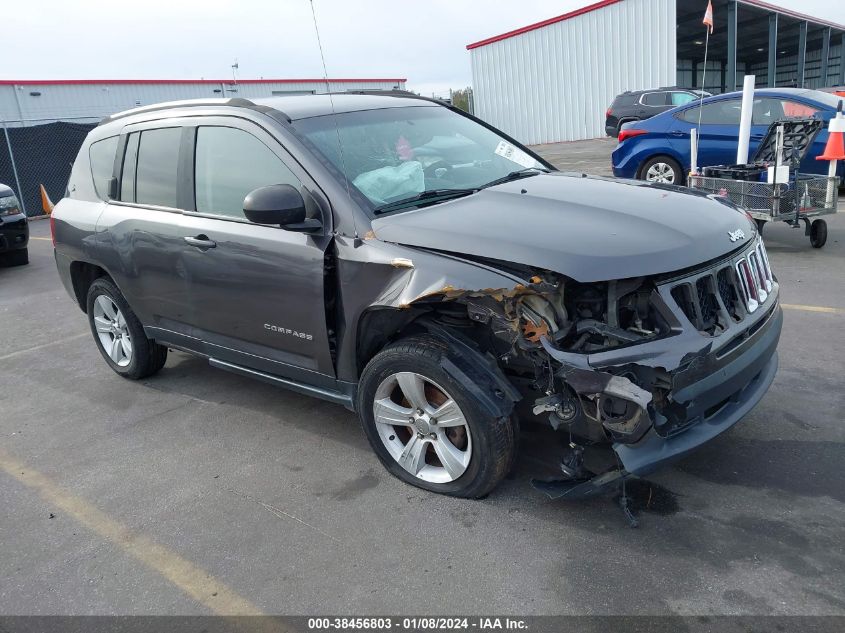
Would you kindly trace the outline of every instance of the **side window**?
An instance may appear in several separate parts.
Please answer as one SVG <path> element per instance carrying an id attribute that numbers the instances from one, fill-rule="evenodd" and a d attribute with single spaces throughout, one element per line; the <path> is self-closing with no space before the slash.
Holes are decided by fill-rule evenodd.
<path id="1" fill-rule="evenodd" d="M 684 105 L 696 99 L 696 96 L 693 94 L 685 92 L 671 92 L 671 105 L 675 106 Z"/>
<path id="2" fill-rule="evenodd" d="M 92 176 L 96 194 L 105 201 L 108 197 L 109 182 L 113 174 L 114 161 L 118 143 L 119 136 L 114 136 L 96 142 L 91 144 L 89 151 L 89 157 Z"/>
<path id="3" fill-rule="evenodd" d="M 784 116 L 783 107 L 781 100 L 774 98 L 763 98 L 754 100 L 752 112 L 752 125 L 769 125 Z"/>
<path id="4" fill-rule="evenodd" d="M 667 105 L 667 93 L 661 92 L 653 92 L 642 95 L 641 99 L 641 103 L 648 106 L 662 106 Z"/>
<path id="5" fill-rule="evenodd" d="M 128 202 L 135 202 L 135 181 L 138 149 L 140 133 L 136 132 L 130 134 L 127 141 L 125 150 L 121 175 L 120 200 Z"/>
<path id="6" fill-rule="evenodd" d="M 137 160 L 135 191 L 136 203 L 172 207 L 177 207 L 177 172 L 179 151 L 182 129 L 177 127 L 141 131 L 140 136 Z"/>
<path id="7" fill-rule="evenodd" d="M 214 126 L 202 126 L 197 129 L 195 168 L 196 211 L 240 218 L 243 217 L 243 201 L 247 194 L 257 188 L 273 184 L 290 184 L 299 188 L 301 183 L 276 155 L 256 137 L 240 129 Z"/>
<path id="8" fill-rule="evenodd" d="M 706 103 L 702 106 L 698 106 L 689 108 L 680 113 L 680 118 L 685 121 L 692 123 L 698 123 L 699 111 L 701 109 L 701 124 L 730 125 L 739 125 L 740 119 L 740 102 L 737 98 L 728 100 Z"/>

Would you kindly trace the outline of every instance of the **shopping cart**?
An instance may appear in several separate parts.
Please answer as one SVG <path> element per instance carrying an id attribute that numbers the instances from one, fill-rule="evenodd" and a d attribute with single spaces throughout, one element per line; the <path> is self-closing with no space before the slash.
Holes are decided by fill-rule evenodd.
<path id="1" fill-rule="evenodd" d="M 755 219 L 761 232 L 766 221 L 785 221 L 796 228 L 802 223 L 813 247 L 821 248 L 827 240 L 827 223 L 820 216 L 837 212 L 839 179 L 835 177 L 799 174 L 798 167 L 824 123 L 817 119 L 787 119 L 773 123 L 757 151 L 752 164 L 705 168 L 705 175 L 689 175 L 688 187 L 727 198 L 747 211 Z M 787 182 L 768 183 L 765 179 L 768 166 L 782 165 L 789 165 L 789 178 Z"/>
<path id="2" fill-rule="evenodd" d="M 836 213 L 838 200 L 838 177 L 799 175 L 788 183 L 772 184 L 764 182 L 691 175 L 687 184 L 692 188 L 727 198 L 747 211 L 756 221 L 761 231 L 766 221 L 784 221 L 796 227 L 804 222 L 805 232 L 814 248 L 822 248 L 827 238 L 827 223 L 818 216 Z"/>

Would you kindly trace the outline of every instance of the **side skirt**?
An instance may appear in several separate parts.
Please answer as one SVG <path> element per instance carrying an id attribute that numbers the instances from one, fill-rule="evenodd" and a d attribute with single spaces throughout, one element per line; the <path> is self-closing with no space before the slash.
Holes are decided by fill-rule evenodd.
<path id="1" fill-rule="evenodd" d="M 349 388 L 350 393 L 326 389 L 309 385 L 248 368 L 214 358 L 209 358 L 209 364 L 214 367 L 226 370 L 236 374 L 261 380 L 268 383 L 284 387 L 293 391 L 339 404 L 354 412 L 354 403 L 353 385 L 349 383 L 340 383 L 338 384 Z"/>

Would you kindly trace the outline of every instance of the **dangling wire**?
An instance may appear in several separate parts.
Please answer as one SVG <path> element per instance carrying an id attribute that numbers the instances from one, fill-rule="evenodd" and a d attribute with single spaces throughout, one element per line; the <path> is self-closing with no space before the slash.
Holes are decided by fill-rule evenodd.
<path id="1" fill-rule="evenodd" d="M 330 101 L 330 105 L 334 122 L 338 145 L 339 155 L 341 163 L 342 174 L 348 197 L 352 199 L 347 169 L 346 168 L 342 142 L 331 90 L 329 80 L 325 58 L 319 32 L 314 4 L 314 0 L 309 0 L 322 65 L 324 73 L 324 79 L 326 86 L 326 91 Z M 359 237 L 358 226 L 353 212 L 352 217 L 354 227 L 355 237 Z"/>

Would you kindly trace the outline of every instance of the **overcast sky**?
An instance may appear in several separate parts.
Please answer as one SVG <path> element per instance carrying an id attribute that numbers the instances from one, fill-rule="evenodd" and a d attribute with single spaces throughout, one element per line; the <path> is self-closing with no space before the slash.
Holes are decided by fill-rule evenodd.
<path id="1" fill-rule="evenodd" d="M 1 79 L 142 78 L 228 78 L 235 59 L 239 64 L 238 78 L 310 78 L 323 76 L 309 0 L 145 0 L 131 3 L 118 0 L 22 0 L 10 3 L 5 11 L 0 71 Z M 408 87 L 424 94 L 444 94 L 472 83 L 466 44 L 588 5 L 591 0 L 417 0 L 314 0 L 329 77 L 408 77 Z M 772 0 L 785 7 L 841 24 L 845 23 L 845 3 L 841 0 Z M 716 26 L 726 18 L 716 15 Z M 707 0 L 701 0 L 703 14 Z"/>

